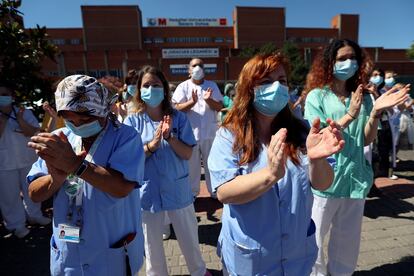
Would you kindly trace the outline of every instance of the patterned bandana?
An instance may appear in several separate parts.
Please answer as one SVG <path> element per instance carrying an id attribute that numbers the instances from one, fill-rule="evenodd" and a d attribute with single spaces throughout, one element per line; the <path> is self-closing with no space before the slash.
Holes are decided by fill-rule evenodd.
<path id="1" fill-rule="evenodd" d="M 112 93 L 94 78 L 84 75 L 71 75 L 62 80 L 59 84 L 55 92 L 56 106 L 58 112 L 63 110 L 83 113 L 89 115 L 100 117 L 106 117 L 111 109 L 112 104 L 114 104 L 117 98 L 116 94 L 112 95 Z"/>

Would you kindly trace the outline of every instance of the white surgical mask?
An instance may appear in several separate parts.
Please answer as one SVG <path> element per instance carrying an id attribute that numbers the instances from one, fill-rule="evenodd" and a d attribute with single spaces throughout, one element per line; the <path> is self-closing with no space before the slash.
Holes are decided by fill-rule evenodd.
<path id="1" fill-rule="evenodd" d="M 197 66 L 192 69 L 192 71 L 191 75 L 192 79 L 197 80 L 197 81 L 203 79 L 204 77 L 204 71 L 202 67 L 197 65 Z"/>

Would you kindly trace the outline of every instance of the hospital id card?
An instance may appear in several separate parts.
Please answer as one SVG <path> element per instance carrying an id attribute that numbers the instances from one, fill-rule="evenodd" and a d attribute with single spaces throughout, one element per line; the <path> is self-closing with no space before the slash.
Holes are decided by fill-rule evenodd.
<path id="1" fill-rule="evenodd" d="M 58 225 L 59 231 L 59 240 L 66 242 L 77 243 L 81 242 L 80 241 L 80 227 L 64 224 L 60 224 Z"/>

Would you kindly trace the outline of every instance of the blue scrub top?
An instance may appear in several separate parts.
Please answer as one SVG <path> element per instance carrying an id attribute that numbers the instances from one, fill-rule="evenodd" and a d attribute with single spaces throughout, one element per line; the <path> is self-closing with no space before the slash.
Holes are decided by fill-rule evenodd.
<path id="1" fill-rule="evenodd" d="M 153 213 L 165 210 L 174 210 L 183 208 L 193 203 L 193 197 L 189 180 L 188 160 L 181 159 L 174 151 L 167 141 L 162 139 L 160 147 L 152 154 L 145 158 L 145 168 L 144 181 L 142 187 L 140 188 L 141 204 L 142 209 Z M 153 138 L 159 123 L 151 120 L 147 113 L 136 113 L 128 116 L 123 123 L 132 126 L 140 133 L 143 144 L 150 142 Z M 172 117 L 172 134 L 184 143 L 193 147 L 196 143 L 191 126 L 186 115 L 182 112 L 174 110 Z"/>
<path id="2" fill-rule="evenodd" d="M 139 184 L 128 196 L 121 198 L 116 198 L 86 183 L 83 190 L 82 204 L 83 210 L 83 226 L 81 230 L 80 243 L 69 243 L 59 240 L 59 224 L 68 223 L 67 216 L 69 205 L 69 198 L 62 187 L 53 197 L 53 234 L 51 240 L 51 247 L 50 266 L 52 275 L 126 275 L 126 265 L 124 248 L 110 248 L 129 233 L 136 233 L 135 238 L 127 245 L 129 260 L 133 275 L 139 271 L 143 260 L 143 234 L 141 226 L 140 201 L 138 194 Z M 93 157 L 93 163 L 105 167 L 114 169 L 123 174 L 124 178 L 130 181 L 142 183 L 144 167 L 144 154 L 140 136 L 133 128 L 123 125 L 116 129 L 109 121 L 107 130 Z M 39 158 L 30 171 L 27 178 L 29 183 L 39 176 L 47 175 L 48 171 L 44 160 Z M 66 128 L 61 128 L 73 147 L 76 136 Z M 75 211 L 73 221 L 76 222 L 77 216 Z"/>
<path id="3" fill-rule="evenodd" d="M 314 234 L 315 226 L 311 218 L 313 198 L 308 175 L 308 166 L 307 156 L 301 155 L 301 165 L 296 166 L 288 159 L 285 176 L 268 191 L 253 201 L 243 204 L 224 204 L 222 219 L 222 227 L 217 247 L 218 253 L 230 275 L 309 275 L 317 256 L 317 248 Z M 217 133 L 211 149 L 208 162 L 212 183 L 215 190 L 220 186 L 240 175 L 245 175 L 259 170 L 267 166 L 267 148 L 263 145 L 259 156 L 254 162 L 241 166 L 238 163 L 240 159 L 238 154 L 233 153 L 234 136 L 230 131 L 224 128 L 220 128 Z"/>

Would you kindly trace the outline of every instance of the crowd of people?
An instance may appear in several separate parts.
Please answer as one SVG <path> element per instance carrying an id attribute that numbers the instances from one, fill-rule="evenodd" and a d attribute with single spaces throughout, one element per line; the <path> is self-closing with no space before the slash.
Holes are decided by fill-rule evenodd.
<path id="1" fill-rule="evenodd" d="M 211 275 L 200 252 L 197 220 L 193 203 L 200 192 L 201 167 L 204 171 L 207 189 L 213 199 L 223 202 L 222 227 L 216 246 L 224 275 L 352 275 L 357 264 L 365 199 L 373 188 L 374 176 L 396 177 L 392 171 L 398 161 L 396 157 L 400 133 L 406 133 L 410 144 L 414 143 L 413 101 L 409 96 L 410 86 L 395 82 L 396 72 L 377 69 L 357 43 L 344 39 L 332 41 L 314 61 L 302 92 L 289 86 L 291 66 L 288 59 L 280 52 L 256 55 L 243 66 L 236 83 L 225 84 L 223 96 L 215 82 L 206 79 L 203 60 L 192 58 L 188 67 L 189 78 L 175 87 L 158 68 L 146 65 L 138 70 L 130 70 L 123 83 L 110 78 L 98 79 L 85 75 L 69 75 L 58 83 L 55 94 L 55 107 L 48 103 L 43 104 L 46 115 L 41 127 L 30 110 L 15 106 L 13 84 L 0 82 L 0 208 L 6 228 L 22 239 L 29 233 L 25 222 L 47 225 L 51 220 L 41 214 L 40 202 L 53 198 L 53 232 L 50 242 L 50 270 L 52 275 L 137 275 L 145 259 L 146 275 L 169 275 L 162 240 L 168 237 L 171 223 L 191 275 Z M 323 243 L 329 231 L 328 253 L 324 253 Z"/>

